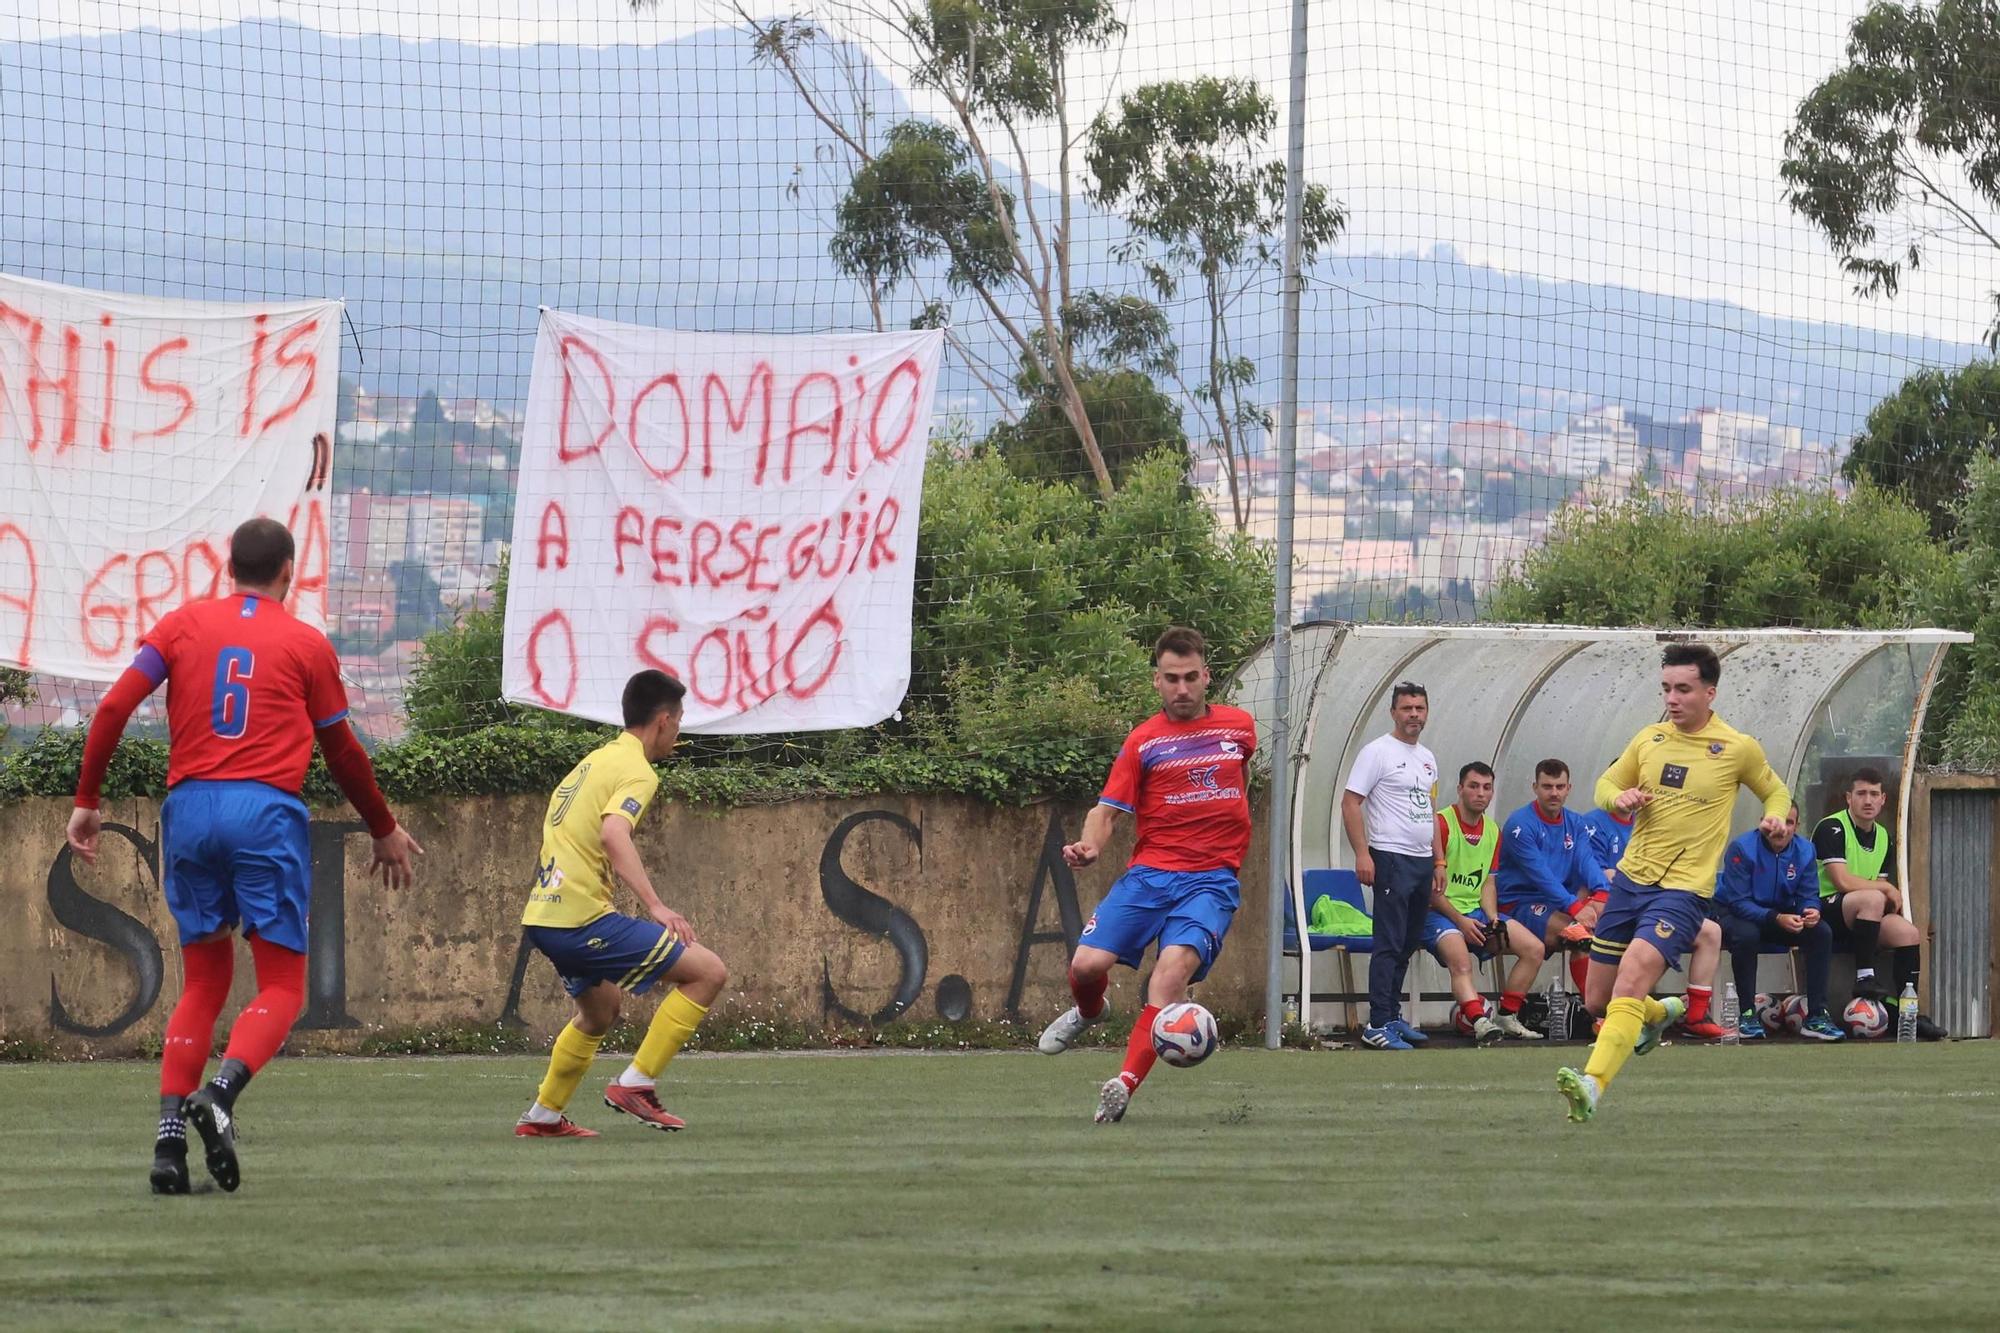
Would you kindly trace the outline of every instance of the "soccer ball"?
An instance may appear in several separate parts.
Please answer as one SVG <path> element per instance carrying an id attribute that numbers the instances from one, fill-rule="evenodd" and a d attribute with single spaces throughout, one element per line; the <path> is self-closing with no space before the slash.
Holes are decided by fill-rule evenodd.
<path id="1" fill-rule="evenodd" d="M 1794 1036 L 1799 1034 L 1810 1015 L 1806 996 L 1795 994 L 1786 998 L 1781 1007 L 1783 1028 Z"/>
<path id="2" fill-rule="evenodd" d="M 1165 1006 L 1156 1017 L 1151 1035 L 1157 1056 L 1171 1066 L 1183 1068 L 1195 1066 L 1213 1054 L 1219 1042 L 1215 1021 L 1208 1010 L 1192 1001 Z"/>
<path id="3" fill-rule="evenodd" d="M 1782 1031 L 1784 1027 L 1781 996 L 1760 993 L 1754 997 L 1753 1010 L 1759 1022 L 1767 1032 L 1776 1033 Z"/>
<path id="4" fill-rule="evenodd" d="M 1878 1039 L 1887 1035 L 1890 1028 L 1890 1011 L 1887 1005 L 1876 999 L 1863 996 L 1852 999 L 1843 1012 L 1843 1021 L 1853 1037 L 1865 1039 Z"/>
<path id="5" fill-rule="evenodd" d="M 1475 1020 L 1466 1014 L 1462 1004 L 1455 1002 L 1452 1008 L 1451 1015 L 1452 1026 L 1459 1035 L 1469 1038 L 1475 1036 Z"/>

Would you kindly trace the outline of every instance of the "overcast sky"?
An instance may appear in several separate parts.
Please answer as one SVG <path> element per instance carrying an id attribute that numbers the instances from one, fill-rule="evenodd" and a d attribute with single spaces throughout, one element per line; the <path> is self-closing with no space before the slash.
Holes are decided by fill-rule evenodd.
<path id="1" fill-rule="evenodd" d="M 1837 63 L 1859 0 L 1313 0 L 1308 174 L 1332 187 L 1352 218 L 1342 250 L 1382 254 L 1421 253 L 1443 244 L 1469 260 L 1535 276 L 1617 283 L 1672 294 L 1728 299 L 1770 315 L 1850 323 L 1974 342 L 1983 332 L 2000 275 L 2000 256 L 1982 245 L 1939 250 L 1895 303 L 1855 298 L 1822 240 L 1785 208 L 1777 176 L 1784 134 L 1798 100 Z M 635 16 L 615 0 L 0 0 L 0 39 L 137 28 L 208 26 L 252 16 L 282 16 L 330 33 L 498 43 L 655 43 L 712 27 L 726 12 L 718 0 L 661 0 L 651 15 Z M 1131 33 L 1118 51 L 1090 61 L 1078 88 L 1087 110 L 1110 89 L 1206 71 L 1254 75 L 1283 98 L 1290 15 L 1289 0 L 1131 0 Z M 847 8 L 837 0 L 821 0 L 822 17 Z"/>

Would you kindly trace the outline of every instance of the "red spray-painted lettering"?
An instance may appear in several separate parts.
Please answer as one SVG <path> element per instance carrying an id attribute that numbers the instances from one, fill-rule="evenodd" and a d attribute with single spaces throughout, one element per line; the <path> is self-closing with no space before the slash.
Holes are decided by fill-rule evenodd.
<path id="1" fill-rule="evenodd" d="M 33 669 L 34 626 L 39 588 L 39 570 L 34 544 L 17 524 L 0 524 L 0 610 L 18 615 L 18 634 L 7 633 L 7 618 L 0 618 L 0 652 L 8 652 L 11 664 L 24 670 Z"/>
<path id="2" fill-rule="evenodd" d="M 872 388 L 865 374 L 815 370 L 782 379 L 770 363 L 760 360 L 734 382 L 712 369 L 671 369 L 633 378 L 626 394 L 607 357 L 580 334 L 566 333 L 556 343 L 561 376 L 556 456 L 566 464 L 599 455 L 605 442 L 622 426 L 632 456 L 659 482 L 683 480 L 693 459 L 703 480 L 716 475 L 719 459 L 750 456 L 752 485 L 794 482 L 802 450 L 818 462 L 818 476 L 829 476 L 842 466 L 849 477 L 858 476 L 865 463 L 894 461 L 918 432 L 920 407 L 927 389 L 921 367 L 914 357 L 899 362 Z"/>
<path id="3" fill-rule="evenodd" d="M 865 569 L 872 572 L 899 559 L 892 540 L 900 518 L 900 503 L 892 496 L 872 504 L 864 491 L 854 507 L 832 516 L 788 524 L 758 523 L 746 518 L 731 520 L 699 519 L 688 525 L 678 518 L 648 514 L 636 505 L 622 506 L 614 519 L 612 537 L 614 575 L 645 576 L 660 586 L 699 588 L 741 587 L 751 592 L 778 592 L 787 582 L 834 581 Z"/>
<path id="4" fill-rule="evenodd" d="M 765 607 L 754 608 L 727 624 L 711 628 L 687 644 L 678 623 L 660 614 L 647 619 L 634 644 L 637 660 L 686 681 L 692 696 L 707 707 L 749 711 L 782 693 L 794 699 L 813 699 L 833 678 L 845 648 L 844 623 L 831 596 L 794 624 L 783 624 Z"/>
<path id="5" fill-rule="evenodd" d="M 573 701 L 577 688 L 579 672 L 575 637 L 567 615 L 562 610 L 552 610 L 540 617 L 530 629 L 526 647 L 530 691 L 546 706 L 559 710 L 568 708 Z"/>
<path id="6" fill-rule="evenodd" d="M 226 536 L 193 538 L 179 547 L 115 553 L 104 559 L 85 584 L 77 605 L 83 649 L 96 661 L 113 661 L 133 651 L 164 614 L 190 601 L 222 593 L 228 540 Z M 315 496 L 292 508 L 285 520 L 295 541 L 294 577 L 286 608 L 295 614 L 311 614 L 324 621 L 331 548 L 323 502 Z"/>
<path id="7" fill-rule="evenodd" d="M 170 375 L 166 361 L 190 349 L 189 336 L 166 337 L 148 347 L 137 360 L 137 396 L 120 389 L 126 353 L 111 313 L 98 314 L 94 329 L 47 319 L 0 301 L 0 334 L 11 335 L 20 349 L 18 377 L 9 381 L 6 358 L 0 358 L 0 439 L 19 438 L 33 454 L 50 442 L 59 456 L 78 444 L 85 413 L 97 414 L 96 439 L 99 450 L 112 453 L 120 444 L 171 436 L 195 415 L 200 402 L 189 384 Z M 257 315 L 237 421 L 238 435 L 261 434 L 293 418 L 310 400 L 319 383 L 318 319 L 286 327 L 267 357 L 269 315 Z M 289 397 L 259 417 L 274 381 Z M 135 414 L 121 422 L 121 412 Z"/>

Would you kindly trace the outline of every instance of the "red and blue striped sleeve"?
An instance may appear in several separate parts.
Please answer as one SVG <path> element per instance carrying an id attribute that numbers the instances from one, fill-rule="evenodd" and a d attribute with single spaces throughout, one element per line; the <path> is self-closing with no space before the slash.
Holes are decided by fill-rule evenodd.
<path id="1" fill-rule="evenodd" d="M 1101 803 L 1129 813 L 1136 811 L 1139 799 L 1141 770 L 1138 754 L 1138 735 L 1136 731 L 1126 739 L 1114 763 L 1099 799 Z"/>

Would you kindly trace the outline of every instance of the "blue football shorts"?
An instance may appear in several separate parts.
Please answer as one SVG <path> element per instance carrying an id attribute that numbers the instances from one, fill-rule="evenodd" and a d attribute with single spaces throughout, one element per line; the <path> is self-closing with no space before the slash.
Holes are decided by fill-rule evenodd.
<path id="1" fill-rule="evenodd" d="M 676 964 L 686 945 L 676 934 L 655 922 L 609 912 L 584 925 L 572 927 L 530 925 L 524 928 L 530 943 L 552 963 L 571 997 L 608 980 L 631 994 L 643 994 Z"/>
<path id="2" fill-rule="evenodd" d="M 303 954 L 307 949 L 311 883 L 309 813 L 300 797 L 260 782 L 187 779 L 173 785 L 161 808 L 161 856 L 163 892 L 183 943 L 241 925 L 244 933 Z"/>
<path id="3" fill-rule="evenodd" d="M 1476 947 L 1444 913 L 1433 910 L 1427 916 L 1423 938 L 1423 946 L 1443 966 L 1444 959 L 1439 955 L 1438 946 L 1445 934 L 1457 934 L 1461 936 L 1469 953 L 1475 958 L 1483 960 L 1492 957 L 1497 943 L 1498 931 L 1487 930 L 1486 944 Z M 1482 907 L 1462 914 L 1483 926 L 1487 924 L 1487 918 Z"/>
<path id="4" fill-rule="evenodd" d="M 1681 956 L 1692 947 L 1706 917 L 1705 899 L 1691 891 L 1636 884 L 1619 870 L 1611 882 L 1608 899 L 1598 922 L 1590 953 L 1592 960 L 1617 967 L 1633 940 L 1642 939 L 1662 955 L 1669 969 L 1678 969 Z"/>
<path id="5" fill-rule="evenodd" d="M 1241 898 L 1236 873 L 1226 869 L 1186 872 L 1133 865 L 1117 880 L 1087 922 L 1078 944 L 1113 953 L 1121 964 L 1137 968 L 1148 946 L 1156 940 L 1161 948 L 1183 944 L 1196 950 L 1201 960 L 1193 980 L 1200 981 L 1214 964 Z"/>

